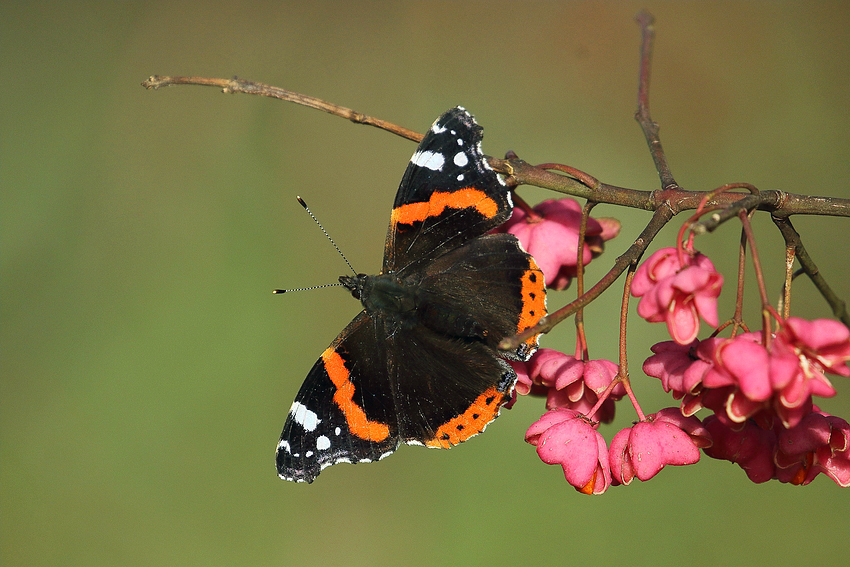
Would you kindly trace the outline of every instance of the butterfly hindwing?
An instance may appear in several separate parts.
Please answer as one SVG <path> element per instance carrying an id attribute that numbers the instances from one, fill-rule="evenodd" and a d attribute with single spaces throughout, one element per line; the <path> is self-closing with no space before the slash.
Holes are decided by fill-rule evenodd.
<path id="1" fill-rule="evenodd" d="M 543 274 L 532 257 L 522 249 L 516 237 L 510 234 L 501 233 L 487 235 L 471 240 L 461 247 L 448 252 L 427 266 L 424 277 L 419 284 L 418 292 L 423 302 L 427 299 L 431 307 L 428 311 L 441 313 L 456 326 L 469 325 L 472 321 L 487 332 L 481 339 L 495 352 L 502 339 L 513 336 L 534 326 L 546 313 L 546 294 Z M 534 335 L 513 352 L 503 352 L 502 356 L 525 361 L 536 348 L 538 336 Z M 447 322 L 443 334 L 451 334 L 452 330 Z"/>

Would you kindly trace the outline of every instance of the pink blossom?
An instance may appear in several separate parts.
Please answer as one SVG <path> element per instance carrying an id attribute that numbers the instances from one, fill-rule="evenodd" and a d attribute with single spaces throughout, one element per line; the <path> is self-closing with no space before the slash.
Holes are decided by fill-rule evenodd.
<path id="1" fill-rule="evenodd" d="M 566 289 L 574 276 L 577 263 L 578 238 L 581 219 L 582 209 L 578 202 L 570 198 L 554 200 L 546 200 L 532 208 L 537 216 L 530 216 L 520 208 L 515 207 L 509 220 L 496 230 L 514 234 L 533 257 L 543 272 L 547 287 L 558 290 Z M 598 220 L 591 217 L 588 219 L 582 255 L 582 262 L 585 266 L 604 249 L 604 242 L 616 236 L 620 227 L 619 222 L 612 219 Z"/>
<path id="2" fill-rule="evenodd" d="M 850 376 L 850 369 L 846 364 L 850 357 L 850 330 L 838 321 L 823 319 L 809 321 L 798 317 L 790 317 L 782 326 L 776 336 L 772 352 L 773 358 L 771 368 L 774 388 L 778 390 L 779 406 L 791 410 L 803 405 L 813 396 L 829 397 L 834 396 L 836 392 L 825 373 L 829 373 L 844 376 Z"/>
<path id="3" fill-rule="evenodd" d="M 850 424 L 842 419 L 816 410 L 806 415 L 794 428 L 779 430 L 777 434 L 777 449 L 774 460 L 777 466 L 777 476 L 781 481 L 796 484 L 808 484 L 821 472 L 843 487 L 850 486 Z"/>
<path id="4" fill-rule="evenodd" d="M 643 371 L 649 376 L 660 378 L 664 391 L 672 393 L 674 399 L 680 399 L 687 394 L 698 393 L 702 380 L 702 373 L 693 371 L 692 367 L 697 363 L 704 367 L 710 364 L 697 357 L 696 350 L 700 343 L 696 340 L 687 345 L 681 345 L 673 341 L 667 341 L 655 344 L 650 348 L 655 354 L 646 359 L 643 365 Z"/>
<path id="5" fill-rule="evenodd" d="M 537 452 L 541 460 L 548 464 L 558 464 L 562 466 L 566 480 L 579 491 L 588 494 L 599 494 L 605 492 L 611 483 L 611 475 L 608 458 L 608 450 L 604 439 L 589 421 L 576 411 L 565 409 L 556 409 L 548 412 L 530 426 L 526 433 L 526 441 L 537 447 Z"/>
<path id="6" fill-rule="evenodd" d="M 655 354 L 646 360 L 643 367 L 646 374 L 661 379 L 663 388 L 677 399 L 682 399 L 681 408 L 684 415 L 691 415 L 702 407 L 710 408 L 723 423 L 729 426 L 751 419 L 756 420 L 763 429 L 771 429 L 777 419 L 787 428 L 793 427 L 812 410 L 814 396 L 829 397 L 836 394 L 826 374 L 850 375 L 847 363 L 850 358 L 850 332 L 840 323 L 829 320 L 808 321 L 793 317 L 785 321 L 777 334 L 772 337 L 770 350 L 763 345 L 761 332 L 744 333 L 731 338 L 714 338 L 684 346 L 670 341 L 653 346 Z"/>
<path id="7" fill-rule="evenodd" d="M 776 469 L 773 459 L 773 455 L 776 447 L 776 436 L 773 430 L 764 430 L 751 421 L 747 421 L 733 429 L 724 424 L 715 416 L 710 416 L 703 420 L 703 424 L 710 433 L 713 443 L 711 447 L 704 449 L 706 455 L 716 459 L 728 460 L 737 464 L 744 470 L 753 483 L 763 483 L 774 478 Z"/>
<path id="8" fill-rule="evenodd" d="M 600 397 L 608 388 L 618 373 L 618 366 L 609 360 L 594 360 L 584 361 L 551 349 L 541 348 L 526 364 L 532 384 L 547 387 L 547 409 L 564 408 L 571 409 L 586 414 L 596 405 Z M 609 392 L 608 397 L 592 418 L 607 424 L 614 419 L 614 402 L 626 394 L 622 384 L 618 384 Z"/>
<path id="9" fill-rule="evenodd" d="M 656 344 L 652 348 L 654 355 L 649 357 L 643 364 L 643 370 L 647 375 L 661 379 L 664 390 L 671 393 L 674 399 L 681 399 L 680 409 L 683 415 L 691 416 L 704 406 L 703 399 L 703 378 L 714 366 L 714 353 L 718 345 L 727 339 L 712 338 L 702 341 L 696 340 L 688 345 L 681 345 L 672 340 Z"/>
<path id="10" fill-rule="evenodd" d="M 650 322 L 666 322 L 671 336 L 677 343 L 684 345 L 689 344 L 698 336 L 700 317 L 712 326 L 718 325 L 717 300 L 724 280 L 709 259 L 700 253 L 684 254 L 684 264 L 680 259 L 677 249 L 671 247 L 658 250 L 639 266 L 631 285 L 631 295 L 642 298 L 638 305 L 638 314 Z"/>
<path id="11" fill-rule="evenodd" d="M 714 458 L 729 460 L 739 465 L 753 482 L 764 482 L 771 479 L 799 485 L 809 484 L 818 474 L 824 474 L 843 487 L 850 486 L 850 425 L 845 420 L 814 409 L 801 418 L 795 427 L 787 428 L 778 420 L 771 428 L 762 428 L 755 420 L 748 420 L 731 428 L 715 416 L 711 416 L 703 422 L 711 433 L 714 444 L 705 450 L 707 455 Z"/>
<path id="12" fill-rule="evenodd" d="M 696 417 L 683 417 L 678 408 L 666 408 L 638 423 L 617 433 L 611 442 L 609 457 L 614 482 L 628 485 L 636 475 L 641 481 L 649 480 L 667 465 L 685 465 L 697 463 L 700 458 L 700 448 L 711 446 L 711 437 L 707 430 Z"/>

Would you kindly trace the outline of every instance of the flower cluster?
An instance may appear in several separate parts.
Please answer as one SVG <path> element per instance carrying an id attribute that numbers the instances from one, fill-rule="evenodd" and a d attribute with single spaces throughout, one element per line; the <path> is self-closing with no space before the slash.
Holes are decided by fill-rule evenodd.
<path id="1" fill-rule="evenodd" d="M 688 344 L 698 336 L 700 317 L 713 327 L 718 325 L 717 300 L 724 280 L 709 259 L 701 253 L 686 253 L 676 248 L 664 248 L 651 255 L 637 270 L 631 286 L 631 294 L 641 298 L 637 310 L 638 314 L 649 322 L 666 322 L 671 337 L 679 344 Z"/>
<path id="2" fill-rule="evenodd" d="M 705 422 L 715 441 L 715 447 L 705 452 L 710 456 L 730 460 L 739 464 L 753 480 L 764 481 L 773 478 L 788 482 L 810 482 L 812 473 L 824 472 L 841 485 L 841 477 L 850 478 L 850 465 L 847 440 L 838 442 L 811 429 L 815 423 L 822 429 L 825 417 L 813 404 L 812 396 L 830 397 L 836 394 L 827 374 L 850 376 L 850 331 L 838 322 L 824 319 L 809 321 L 791 316 L 770 339 L 769 348 L 764 346 L 761 333 L 746 333 L 730 338 L 713 338 L 683 346 L 671 341 L 653 346 L 653 354 L 642 366 L 646 374 L 660 379 L 664 389 L 682 401 L 680 408 L 683 415 L 692 415 L 704 406 L 715 413 Z M 820 439 L 831 451 L 828 456 L 823 451 L 799 449 L 813 446 L 814 439 Z M 828 422 L 841 431 L 846 431 L 847 423 L 830 415 Z M 787 474 L 792 462 L 802 462 L 806 471 Z M 816 464 L 827 458 L 831 464 L 827 468 Z M 779 438 L 798 441 L 787 444 L 778 443 Z M 843 472 L 839 470 L 843 462 L 846 468 Z"/>
<path id="3" fill-rule="evenodd" d="M 664 409 L 617 433 L 608 447 L 604 438 L 597 430 L 599 424 L 590 420 L 577 410 L 557 408 L 547 412 L 527 430 L 525 440 L 536 447 L 539 456 L 544 463 L 561 465 L 567 482 L 584 494 L 599 494 L 605 492 L 611 485 L 628 484 L 636 477 L 643 481 L 650 479 L 668 465 L 686 465 L 698 462 L 700 457 L 699 449 L 710 445 L 710 434 L 698 419 L 684 416 L 675 408 Z"/>
<path id="4" fill-rule="evenodd" d="M 700 320 L 715 328 L 719 324 L 717 301 L 724 280 L 707 257 L 692 249 L 692 238 L 686 246 L 664 248 L 654 253 L 636 270 L 629 292 L 640 299 L 636 312 L 648 322 L 665 322 L 672 340 L 656 344 L 642 367 L 646 375 L 660 379 L 663 389 L 680 402 L 679 407 L 666 408 L 645 417 L 617 364 L 607 360 L 591 360 L 582 347 L 574 357 L 549 349 L 540 349 L 528 362 L 512 362 L 518 376 L 517 394 L 545 395 L 547 412 L 527 429 L 526 438 L 544 462 L 561 466 L 567 481 L 582 493 L 599 495 L 611 486 L 650 479 L 666 466 L 698 463 L 702 450 L 709 456 L 737 463 L 755 483 L 773 479 L 796 484 L 807 484 L 822 473 L 841 486 L 850 486 L 850 423 L 821 411 L 813 402 L 813 396 L 832 397 L 836 392 L 828 376 L 850 376 L 850 330 L 838 321 L 780 317 L 774 312 L 778 328 L 699 340 Z M 531 209 L 515 209 L 512 218 L 499 229 L 515 234 L 543 269 L 548 287 L 564 290 L 576 274 L 577 254 L 584 265 L 602 251 L 603 242 L 616 235 L 620 227 L 588 217 L 584 245 L 578 255 L 579 228 L 582 214 L 579 204 L 570 199 L 547 201 Z M 616 433 L 608 444 L 598 430 L 601 424 L 613 421 L 616 402 L 628 394 L 640 420 Z M 702 408 L 714 412 L 702 421 L 695 415 Z"/>
<path id="5" fill-rule="evenodd" d="M 711 457 L 737 463 L 753 482 L 759 483 L 774 479 L 798 485 L 808 484 L 821 472 L 842 487 L 850 487 L 850 425 L 845 420 L 814 409 L 793 427 L 787 429 L 779 423 L 768 429 L 759 426 L 755 421 L 749 420 L 735 428 L 726 427 L 717 416 L 710 416 L 704 420 L 705 427 L 711 434 L 714 444 L 704 452 Z"/>
<path id="6" fill-rule="evenodd" d="M 550 410 L 558 408 L 574 410 L 586 415 L 595 407 L 604 393 L 606 394 L 596 413 L 598 420 L 608 424 L 614 419 L 614 402 L 626 394 L 621 383 L 612 384 L 618 373 L 618 366 L 609 360 L 594 360 L 584 361 L 551 349 L 542 348 L 527 363 L 511 362 L 518 375 L 517 390 L 520 394 L 534 393 L 546 396 L 546 408 Z"/>
<path id="7" fill-rule="evenodd" d="M 812 411 L 812 396 L 831 397 L 836 392 L 826 374 L 850 376 L 846 363 L 850 358 L 850 330 L 835 321 L 824 319 L 809 321 L 791 316 L 776 334 L 772 335 L 769 350 L 763 343 L 761 333 L 745 333 L 732 338 L 713 338 L 683 346 L 672 342 L 659 343 L 652 348 L 654 354 L 645 361 L 643 368 L 647 375 L 661 379 L 663 387 L 677 399 L 683 399 L 682 412 L 690 416 L 703 406 L 712 409 L 725 424 L 741 423 L 752 417 L 769 428 L 777 417 L 787 429 L 794 426 Z"/>

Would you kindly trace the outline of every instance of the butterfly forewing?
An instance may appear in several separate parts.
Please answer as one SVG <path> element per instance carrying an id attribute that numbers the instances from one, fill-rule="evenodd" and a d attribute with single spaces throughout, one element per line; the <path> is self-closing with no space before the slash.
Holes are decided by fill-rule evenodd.
<path id="1" fill-rule="evenodd" d="M 510 215 L 512 204 L 509 190 L 499 176 L 489 167 L 481 150 L 482 129 L 462 107 L 456 107 L 443 115 L 434 122 L 408 164 L 396 195 L 385 248 L 384 273 L 400 270 L 410 266 L 426 264 L 437 256 L 505 222 Z"/>

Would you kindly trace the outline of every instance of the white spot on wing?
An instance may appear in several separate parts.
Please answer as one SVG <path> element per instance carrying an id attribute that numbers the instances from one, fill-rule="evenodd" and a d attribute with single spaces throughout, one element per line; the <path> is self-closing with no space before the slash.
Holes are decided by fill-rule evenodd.
<path id="1" fill-rule="evenodd" d="M 283 449 L 286 453 L 291 453 L 291 448 L 289 442 L 286 440 L 280 440 L 278 447 L 278 451 L 279 450 Z"/>
<path id="2" fill-rule="evenodd" d="M 334 431 L 335 435 L 339 436 L 341 432 L 341 428 L 340 427 L 336 427 Z"/>
<path id="3" fill-rule="evenodd" d="M 294 401 L 290 410 L 290 415 L 296 423 L 303 427 L 306 431 L 311 432 L 315 430 L 317 426 L 321 421 L 318 417 L 316 413 L 310 410 L 300 402 Z"/>
<path id="4" fill-rule="evenodd" d="M 307 451 L 304 456 L 308 458 L 313 456 L 313 451 Z"/>
<path id="5" fill-rule="evenodd" d="M 464 179 L 464 174 L 460 174 L 457 176 L 457 180 L 459 181 L 463 181 Z"/>
<path id="6" fill-rule="evenodd" d="M 318 450 L 325 450 L 330 448 L 331 444 L 329 438 L 321 434 L 317 439 L 316 446 Z"/>
<path id="7" fill-rule="evenodd" d="M 445 162 L 445 157 L 440 153 L 428 151 L 416 151 L 411 158 L 411 163 L 418 166 L 427 168 L 436 171 L 441 171 Z"/>
<path id="8" fill-rule="evenodd" d="M 469 162 L 467 155 L 463 152 L 459 152 L 453 157 L 454 164 L 458 166 L 458 167 L 462 167 L 466 166 Z"/>
<path id="9" fill-rule="evenodd" d="M 442 133 L 446 131 L 445 127 L 438 124 L 438 122 L 434 122 L 431 127 L 431 131 L 436 134 L 438 134 Z"/>

